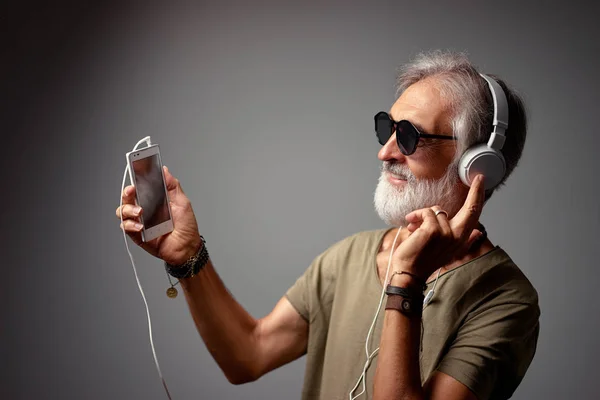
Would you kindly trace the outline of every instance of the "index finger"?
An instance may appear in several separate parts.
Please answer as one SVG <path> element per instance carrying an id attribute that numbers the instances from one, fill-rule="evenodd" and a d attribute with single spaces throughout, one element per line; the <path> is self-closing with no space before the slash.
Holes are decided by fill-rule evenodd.
<path id="1" fill-rule="evenodd" d="M 122 193 L 122 203 L 123 205 L 128 204 L 135 204 L 135 186 L 131 185 L 126 187 L 125 188 Z"/>
<path id="2" fill-rule="evenodd" d="M 483 175 L 479 174 L 473 180 L 465 202 L 459 211 L 452 220 L 454 226 L 457 226 L 464 229 L 461 234 L 465 233 L 470 234 L 471 230 L 476 227 L 481 214 L 485 197 L 485 192 L 484 179 Z"/>

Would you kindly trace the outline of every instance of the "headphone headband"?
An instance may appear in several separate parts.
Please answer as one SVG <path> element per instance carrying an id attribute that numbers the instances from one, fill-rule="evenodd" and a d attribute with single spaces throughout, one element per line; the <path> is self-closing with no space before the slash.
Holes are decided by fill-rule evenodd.
<path id="1" fill-rule="evenodd" d="M 459 161 L 459 175 L 463 183 L 470 187 L 473 178 L 478 174 L 483 174 L 485 177 L 485 189 L 488 190 L 492 189 L 500 183 L 505 175 L 506 169 L 506 163 L 501 150 L 505 142 L 505 132 L 508 127 L 508 105 L 505 93 L 497 81 L 487 75 L 479 74 L 487 83 L 492 96 L 494 108 L 493 127 L 489 140 L 487 144 L 478 144 L 466 150 Z"/>
<path id="2" fill-rule="evenodd" d="M 484 74 L 480 74 L 481 77 L 485 79 L 492 95 L 494 107 L 493 128 L 490 138 L 488 142 L 488 146 L 496 150 L 501 150 L 505 141 L 505 131 L 508 127 L 508 104 L 505 93 L 500 85 L 492 78 Z"/>

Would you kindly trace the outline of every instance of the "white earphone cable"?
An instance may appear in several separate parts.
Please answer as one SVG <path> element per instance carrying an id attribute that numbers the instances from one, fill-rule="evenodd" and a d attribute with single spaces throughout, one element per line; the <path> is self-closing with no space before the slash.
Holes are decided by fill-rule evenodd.
<path id="1" fill-rule="evenodd" d="M 122 212 L 120 212 L 121 226 L 127 252 L 131 261 L 136 281 L 143 300 L 145 305 L 147 317 L 150 342 L 155 364 L 160 378 L 169 400 L 171 400 L 171 396 L 161 371 L 157 357 L 153 340 L 151 319 L 148 304 L 137 273 L 136 266 L 132 255 L 128 245 L 127 237 L 124 226 Z M 150 135 L 141 140 L 134 146 L 133 151 L 137 150 L 138 146 L 144 142 L 146 142 L 149 147 L 151 143 Z M 127 165 L 124 173 L 121 190 L 121 194 L 124 189 L 129 166 Z M 123 203 L 122 202 L 122 194 L 120 200 L 120 210 L 122 210 Z"/>
<path id="2" fill-rule="evenodd" d="M 367 359 L 363 368 L 362 374 L 359 377 L 358 381 L 349 393 L 349 399 L 354 400 L 366 392 L 366 377 L 365 375 L 372 360 L 379 350 L 379 346 L 369 355 L 369 342 L 372 331 L 376 323 L 383 301 L 386 287 L 385 286 L 388 278 L 393 254 L 396 243 L 402 227 L 400 226 L 392 244 L 385 277 L 378 307 L 369 330 L 365 343 L 365 348 Z M 361 382 L 362 380 L 362 391 L 353 397 L 352 394 L 357 388 Z"/>
<path id="3" fill-rule="evenodd" d="M 436 278 L 434 282 L 434 284 L 432 288 L 427 294 L 424 299 L 423 309 L 427 306 L 433 297 L 438 280 L 440 276 L 440 273 L 442 268 L 439 268 L 437 272 Z"/>
<path id="4" fill-rule="evenodd" d="M 379 347 L 369 354 L 368 347 L 370 336 L 374 327 L 381 308 L 385 292 L 385 287 L 389 274 L 393 252 L 400 232 L 402 228 L 400 226 L 393 242 L 391 250 L 381 295 L 377 311 L 370 327 L 365 343 L 365 347 L 367 358 L 362 373 L 359 377 L 358 381 L 349 393 L 349 399 L 354 400 L 366 392 L 366 377 L 365 375 L 371 363 L 371 362 L 378 353 Z M 428 293 L 425 298 L 423 308 L 425 308 L 435 293 L 435 289 L 440 275 L 441 267 L 437 273 L 433 288 Z M 361 382 L 362 380 L 362 391 L 353 397 L 352 394 L 357 388 Z"/>

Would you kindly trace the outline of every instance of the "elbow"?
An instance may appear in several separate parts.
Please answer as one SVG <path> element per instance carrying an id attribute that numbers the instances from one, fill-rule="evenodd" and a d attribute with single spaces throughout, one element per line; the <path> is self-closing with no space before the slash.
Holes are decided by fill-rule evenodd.
<path id="1" fill-rule="evenodd" d="M 240 385 L 256 381 L 260 378 L 260 375 L 251 373 L 250 371 L 238 371 L 235 373 L 225 373 L 226 377 L 230 384 L 236 385 Z"/>
<path id="2" fill-rule="evenodd" d="M 229 365 L 229 368 L 226 369 L 222 368 L 223 373 L 224 371 L 225 376 L 230 383 L 234 385 L 240 385 L 256 381 L 264 374 L 256 363 L 249 362 L 249 360 L 238 360 L 234 363 Z"/>
<path id="3" fill-rule="evenodd" d="M 256 380 L 251 377 L 233 376 L 227 376 L 228 381 L 232 384 L 235 385 L 240 385 L 252 382 Z"/>

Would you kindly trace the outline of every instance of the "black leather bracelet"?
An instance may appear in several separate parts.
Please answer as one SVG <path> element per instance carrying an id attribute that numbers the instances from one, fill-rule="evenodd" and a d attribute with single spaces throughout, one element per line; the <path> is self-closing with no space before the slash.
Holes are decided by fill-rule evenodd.
<path id="1" fill-rule="evenodd" d="M 406 298 L 423 303 L 424 299 L 422 292 L 420 292 L 401 287 L 395 286 L 388 284 L 386 288 L 386 295 L 391 296 L 397 295 Z"/>
<path id="2" fill-rule="evenodd" d="M 200 236 L 202 241 L 201 247 L 197 253 L 181 265 L 172 265 L 165 262 L 165 266 L 166 272 L 174 278 L 181 279 L 195 276 L 208 263 L 209 255 L 206 246 L 206 242 L 203 236 Z"/>

